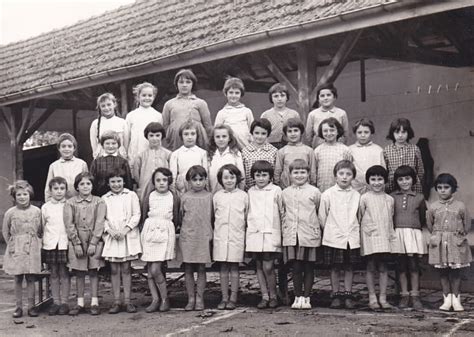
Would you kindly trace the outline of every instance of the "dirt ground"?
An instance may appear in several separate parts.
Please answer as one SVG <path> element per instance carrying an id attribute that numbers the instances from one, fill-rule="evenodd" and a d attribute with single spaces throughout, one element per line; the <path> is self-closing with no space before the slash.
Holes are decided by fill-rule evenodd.
<path id="1" fill-rule="evenodd" d="M 357 277 L 355 289 L 358 308 L 354 311 L 329 309 L 329 284 L 327 278 L 316 279 L 312 301 L 313 309 L 308 311 L 295 311 L 283 305 L 274 310 L 259 310 L 254 308 L 259 300 L 258 287 L 253 272 L 244 272 L 241 278 L 241 291 L 238 309 L 231 311 L 217 311 L 216 307 L 220 299 L 217 273 L 208 273 L 208 284 L 205 297 L 207 309 L 201 312 L 187 312 L 183 310 L 186 300 L 182 280 L 177 281 L 169 288 L 172 308 L 171 312 L 147 314 L 144 310 L 150 300 L 145 279 L 139 275 L 135 276 L 133 282 L 133 302 L 138 306 L 138 313 L 134 314 L 121 313 L 116 315 L 109 315 L 107 311 L 112 302 L 110 284 L 107 279 L 102 279 L 100 287 L 100 306 L 103 313 L 99 316 L 91 316 L 86 313 L 75 317 L 67 316 L 48 316 L 44 310 L 38 318 L 23 317 L 15 320 L 11 317 L 14 307 L 13 278 L 0 272 L 0 336 L 161 336 L 312 336 L 316 335 L 335 336 L 474 336 L 474 296 L 464 295 L 466 312 L 460 314 L 450 313 L 441 313 L 435 309 L 439 304 L 441 294 L 437 292 L 426 292 L 423 297 L 426 310 L 420 312 L 397 310 L 375 313 L 368 310 L 367 306 L 366 291 L 361 276 Z M 70 303 L 74 303 L 74 286 L 73 284 Z M 176 278 L 181 274 L 171 274 L 168 278 Z M 86 294 L 86 308 L 89 296 Z M 396 301 L 392 295 L 389 300 Z"/>

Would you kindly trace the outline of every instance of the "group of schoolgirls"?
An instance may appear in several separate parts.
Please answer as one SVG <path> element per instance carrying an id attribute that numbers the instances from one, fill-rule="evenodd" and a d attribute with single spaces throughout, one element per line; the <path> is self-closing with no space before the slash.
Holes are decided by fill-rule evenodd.
<path id="1" fill-rule="evenodd" d="M 5 212 L 3 232 L 7 245 L 4 261 L 4 270 L 15 277 L 16 308 L 13 317 L 22 317 L 22 284 L 25 277 L 28 291 L 28 316 L 39 316 L 34 304 L 35 274 L 41 273 L 41 263 L 47 264 L 51 274 L 51 289 L 54 302 L 48 314 L 76 315 L 84 311 L 85 275 L 89 275 L 91 290 L 90 314 L 99 315 L 97 271 L 109 261 L 114 302 L 108 313 L 137 312 L 131 301 L 131 261 L 139 259 L 147 263 L 147 278 L 152 300 L 145 312 L 168 311 L 170 307 L 163 264 L 176 258 L 176 250 L 184 264 L 188 301 L 184 310 L 203 310 L 207 263 L 219 262 L 222 297 L 217 309 L 235 309 L 239 288 L 239 265 L 246 257 L 254 259 L 262 297 L 258 309 L 278 307 L 275 261 L 292 270 L 295 298 L 292 309 L 310 309 L 315 266 L 322 263 L 331 268 L 332 308 L 355 308 L 352 294 L 353 268 L 363 257 L 366 264 L 370 309 L 392 309 L 386 298 L 388 277 L 387 261 L 396 258 L 399 266 L 401 293 L 400 308 L 423 309 L 419 296 L 419 258 L 429 251 L 429 263 L 439 269 L 444 298 L 440 310 L 463 311 L 459 295 L 460 269 L 470 265 L 471 255 L 466 236 L 471 222 L 465 205 L 452 197 L 457 188 L 456 178 L 449 174 L 439 174 L 434 185 L 440 199 L 427 209 L 421 189 L 424 171 L 419 149 L 408 142 L 415 135 L 408 119 L 399 118 L 392 122 L 387 138 L 394 142 L 383 149 L 371 141 L 375 129 L 371 120 L 361 119 L 353 127 L 357 141 L 349 147 L 344 144 L 349 127 L 346 112 L 335 106 L 338 91 L 330 84 L 318 90 L 319 107 L 310 113 L 305 128 L 297 112 L 285 106 L 290 96 L 285 86 L 278 83 L 269 89 L 269 98 L 273 106 L 254 121 L 252 111 L 239 101 L 245 92 L 243 82 L 237 78 L 227 79 L 223 90 L 228 102 L 218 113 L 213 128 L 207 103 L 193 95 L 198 80 L 190 69 L 183 69 L 176 74 L 174 82 L 179 95 L 165 103 L 162 115 L 151 106 L 158 91 L 151 83 L 142 83 L 133 89 L 139 106 L 123 119 L 116 115 L 117 101 L 111 93 L 102 94 L 97 101 L 99 116 L 91 125 L 90 138 L 94 158 L 89 171 L 85 162 L 74 156 L 78 144 L 71 134 L 60 135 L 57 145 L 61 158 L 50 165 L 45 192 L 45 202 L 41 210 L 30 204 L 34 189 L 25 181 L 17 181 L 9 188 L 16 205 Z M 77 304 L 69 309 L 70 271 L 76 276 Z M 424 241 L 421 229 L 425 223 L 431 234 L 428 245 Z M 379 271 L 379 298 L 375 291 L 375 274 Z M 340 286 L 340 272 L 344 274 L 344 287 Z"/>

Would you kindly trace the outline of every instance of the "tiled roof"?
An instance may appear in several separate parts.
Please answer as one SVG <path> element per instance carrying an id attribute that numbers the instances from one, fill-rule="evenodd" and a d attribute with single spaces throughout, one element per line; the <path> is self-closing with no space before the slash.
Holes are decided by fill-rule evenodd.
<path id="1" fill-rule="evenodd" d="M 6 95 L 108 71 L 127 66 L 144 63 L 216 44 L 239 37 L 309 22 L 395 1 L 382 0 L 206 0 L 139 0 L 135 3 L 77 23 L 73 25 L 18 42 L 0 46 L 0 96 Z"/>

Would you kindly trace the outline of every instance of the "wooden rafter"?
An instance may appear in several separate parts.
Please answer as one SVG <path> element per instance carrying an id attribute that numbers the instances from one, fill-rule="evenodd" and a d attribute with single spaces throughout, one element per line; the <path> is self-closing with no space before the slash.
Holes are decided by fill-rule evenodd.
<path id="1" fill-rule="evenodd" d="M 298 91 L 295 86 L 288 78 L 280 68 L 267 53 L 263 53 L 264 61 L 264 65 L 271 75 L 275 77 L 277 81 L 278 81 L 286 85 L 288 90 L 289 90 L 290 96 L 297 97 L 298 97 Z"/>
<path id="2" fill-rule="evenodd" d="M 29 125 L 35 111 L 36 104 L 36 100 L 31 100 L 28 109 L 26 116 L 22 120 L 21 125 L 16 136 L 16 142 L 21 144 L 24 142 L 21 142 L 22 137 L 25 133 Z"/>
<path id="3" fill-rule="evenodd" d="M 3 124 L 5 127 L 10 138 L 12 138 L 12 128 L 9 120 L 5 114 L 5 113 L 1 107 L 0 108 L 0 119 L 2 120 Z"/>
<path id="4" fill-rule="evenodd" d="M 55 106 L 51 106 L 41 113 L 41 114 L 35 122 L 29 126 L 27 128 L 23 134 L 16 136 L 20 136 L 19 141 L 18 143 L 22 145 L 46 120 L 55 112 L 56 108 Z"/>
<path id="5" fill-rule="evenodd" d="M 315 62 L 311 56 L 312 55 L 311 51 L 312 47 L 309 43 L 301 43 L 296 48 L 297 70 L 298 92 L 298 100 L 299 112 L 302 120 L 305 121 L 313 103 L 312 100 L 311 92 L 316 83 L 316 69 Z"/>

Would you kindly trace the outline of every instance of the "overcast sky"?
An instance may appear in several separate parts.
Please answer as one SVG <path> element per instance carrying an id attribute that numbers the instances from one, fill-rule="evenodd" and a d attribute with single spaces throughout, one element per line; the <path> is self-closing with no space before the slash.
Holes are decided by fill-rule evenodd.
<path id="1" fill-rule="evenodd" d="M 29 38 L 51 30 L 74 24 L 78 21 L 83 20 L 129 3 L 133 3 L 135 0 L 0 0 L 0 44 L 5 44 Z"/>

